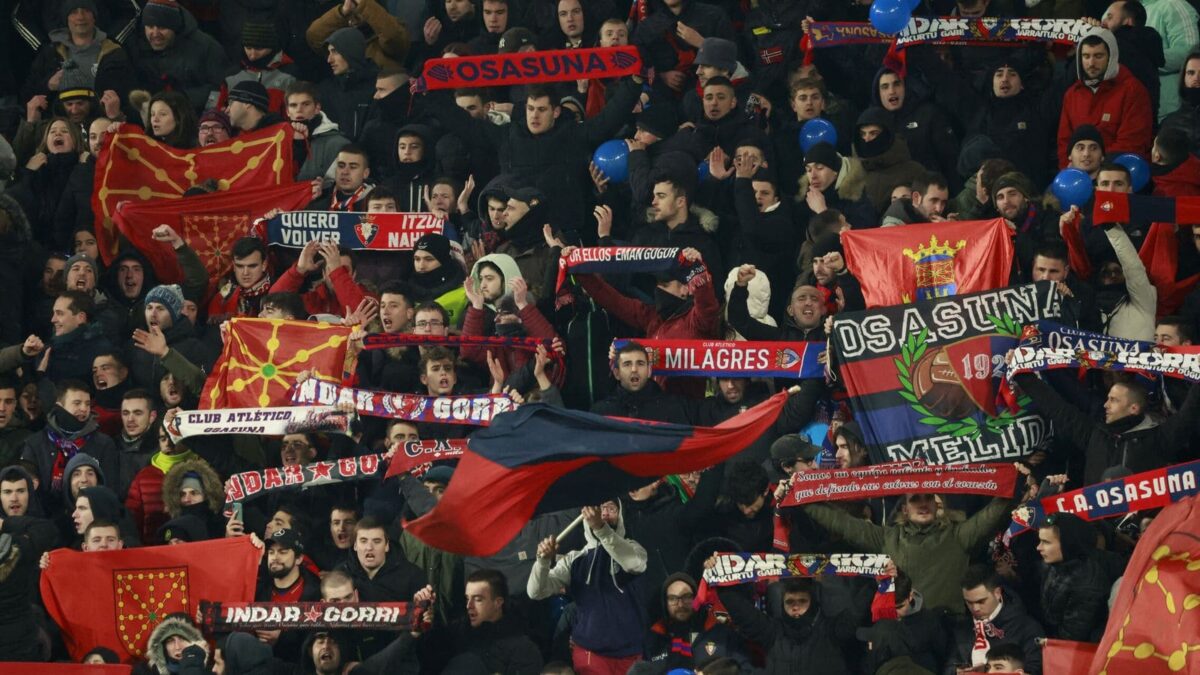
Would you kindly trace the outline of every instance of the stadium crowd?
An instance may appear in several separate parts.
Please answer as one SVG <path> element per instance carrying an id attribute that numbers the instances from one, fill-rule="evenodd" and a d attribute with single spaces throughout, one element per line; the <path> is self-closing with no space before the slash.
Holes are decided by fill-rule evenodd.
<path id="1" fill-rule="evenodd" d="M 850 412 L 835 358 L 822 379 L 661 377 L 640 338 L 826 342 L 833 315 L 866 310 L 861 280 L 848 270 L 840 233 L 948 221 L 1005 220 L 1015 247 L 1010 283 L 1057 282 L 1067 326 L 1170 346 L 1189 346 L 1200 329 L 1200 230 L 1178 223 L 1178 286 L 1156 287 L 1138 255 L 1149 221 L 1090 227 L 1090 205 L 1064 210 L 1047 188 L 1062 168 L 1083 170 L 1098 190 L 1135 193 L 1131 170 L 1111 158 L 1133 152 L 1150 165 L 1142 195 L 1200 196 L 1200 35 L 1195 0 L 920 0 L 916 16 L 1081 18 L 1092 26 L 1073 49 L 1046 43 L 912 46 L 898 62 L 883 44 L 801 49 L 810 21 L 867 21 L 869 3 L 789 0 L 11 0 L 0 2 L 0 457 L 0 661 L 68 661 L 62 633 L 41 606 L 38 579 L 52 549 L 103 551 L 251 535 L 264 548 L 255 601 L 431 602 L 433 624 L 421 632 L 270 630 L 206 636 L 195 616 L 170 615 L 148 634 L 136 673 L 669 673 L 1041 673 L 1042 638 L 1096 641 L 1133 545 L 1154 514 L 1094 523 L 1057 513 L 1003 545 L 1013 509 L 1035 497 L 1196 458 L 1199 396 L 1186 381 L 1021 374 L 1015 380 L 1056 431 L 1043 446 L 1025 448 L 1016 494 L 992 498 L 921 494 L 780 508 L 793 475 L 823 466 L 860 467 L 878 460 Z M 728 461 L 698 473 L 666 477 L 582 510 L 582 525 L 559 537 L 581 510 L 537 514 L 498 555 L 475 559 L 433 549 L 402 528 L 431 510 L 455 476 L 454 462 L 438 462 L 405 476 L 286 490 L 225 514 L 223 481 L 234 473 L 386 451 L 403 441 L 467 437 L 474 427 L 364 418 L 352 434 L 212 435 L 174 439 L 166 423 L 198 404 L 234 316 L 348 322 L 372 333 L 546 338 L 552 350 L 418 346 L 362 351 L 344 382 L 363 389 L 437 396 L 490 392 L 623 418 L 711 427 L 744 412 L 780 388 L 800 384 L 772 429 Z M 199 149 L 282 123 L 291 135 L 294 181 L 312 183 L 310 211 L 436 213 L 447 225 L 403 252 L 356 251 L 324 240 L 287 250 L 255 234 L 235 241 L 228 276 L 214 278 L 176 227 L 159 225 L 152 238 L 173 248 L 184 281 L 161 285 L 147 256 L 125 240 L 108 256 L 96 234 L 97 164 L 109 135 L 132 124 L 170 148 Z M 430 58 L 635 45 L 645 65 L 639 76 L 425 92 L 418 79 Z M 890 592 L 874 578 L 827 577 L 705 589 L 700 581 L 714 551 L 889 554 Z M 559 260 L 579 246 L 677 247 L 700 274 L 575 274 L 558 289 Z M 615 181 L 590 160 L 609 139 L 624 142 L 628 177 Z M 827 119 L 837 134 L 802 151 L 798 138 L 810 120 Z M 1088 278 L 1061 234 L 1082 215 Z M 198 176 L 188 195 L 218 194 L 222 186 Z M 115 663 L 116 653 L 98 646 L 84 660 Z"/>

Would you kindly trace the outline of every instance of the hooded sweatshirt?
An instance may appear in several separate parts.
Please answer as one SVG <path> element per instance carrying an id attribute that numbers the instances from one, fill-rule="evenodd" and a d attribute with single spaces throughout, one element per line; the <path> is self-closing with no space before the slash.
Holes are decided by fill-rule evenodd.
<path id="1" fill-rule="evenodd" d="M 169 660 L 166 651 L 166 643 L 173 636 L 180 636 L 190 643 L 203 641 L 203 636 L 199 629 L 194 626 L 187 616 L 181 613 L 176 613 L 167 616 L 152 632 L 148 641 L 145 656 L 150 667 L 159 675 L 165 675 L 177 671 L 179 662 Z"/>
<path id="2" fill-rule="evenodd" d="M 1108 46 L 1109 58 L 1106 70 L 1099 79 L 1088 80 L 1080 59 L 1076 59 L 1077 81 L 1068 88 L 1064 97 L 1057 135 L 1059 166 L 1067 166 L 1069 157 L 1069 142 L 1074 129 L 1085 124 L 1091 124 L 1100 131 L 1106 151 L 1111 155 L 1128 152 L 1147 155 L 1152 141 L 1154 120 L 1146 89 L 1124 66 L 1119 65 L 1119 51 L 1115 37 L 1107 30 L 1094 27 L 1084 37 L 1097 36 Z"/>
<path id="3" fill-rule="evenodd" d="M 641 654 L 645 621 L 636 590 L 632 586 L 639 575 L 646 569 L 647 553 L 641 545 L 625 536 L 624 517 L 620 514 L 614 528 L 606 524 L 596 531 L 585 525 L 584 532 L 587 543 L 584 548 L 562 555 L 553 566 L 540 556 L 534 565 L 527 584 L 527 593 L 532 600 L 549 598 L 565 585 L 576 602 L 577 611 L 573 618 L 572 640 L 583 648 L 604 656 L 620 658 Z"/>

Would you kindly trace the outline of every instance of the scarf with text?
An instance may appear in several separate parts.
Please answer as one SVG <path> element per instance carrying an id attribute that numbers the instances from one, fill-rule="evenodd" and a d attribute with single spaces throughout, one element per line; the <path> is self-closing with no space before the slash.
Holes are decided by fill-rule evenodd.
<path id="1" fill-rule="evenodd" d="M 428 439 L 416 441 L 409 441 L 402 444 L 398 444 L 390 454 L 388 468 L 385 479 L 411 472 L 422 466 L 436 461 L 460 459 L 467 446 L 467 439 Z"/>
<path id="2" fill-rule="evenodd" d="M 411 87 L 414 92 L 431 90 L 522 85 L 568 81 L 606 79 L 639 74 L 643 68 L 638 48 L 630 46 L 577 49 L 570 49 L 430 59 L 426 61 L 422 75 L 414 81 Z"/>
<path id="3" fill-rule="evenodd" d="M 319 461 L 304 465 L 293 465 L 282 467 L 272 467 L 259 471 L 248 471 L 233 475 L 225 482 L 225 512 L 230 513 L 230 504 L 261 497 L 267 494 L 290 488 L 307 488 L 316 486 L 378 478 L 386 455 L 378 454 L 368 454 L 359 456 L 342 458 L 335 461 Z"/>
<path id="4" fill-rule="evenodd" d="M 169 434 L 177 440 L 197 435 L 246 434 L 277 436 L 294 433 L 327 432 L 348 433 L 351 416 L 331 406 L 298 406 L 294 407 L 275 407 L 181 411 L 168 427 Z"/>
<path id="5" fill-rule="evenodd" d="M 423 608 L 408 602 L 349 602 L 345 603 L 323 602 L 274 603 L 270 602 L 213 602 L 201 600 L 199 606 L 203 627 L 216 631 L 349 629 L 394 631 L 421 630 Z"/>
<path id="6" fill-rule="evenodd" d="M 508 396 L 500 394 L 433 396 L 372 391 L 352 388 L 311 378 L 293 388 L 291 402 L 300 405 L 334 406 L 350 402 L 359 414 L 415 422 L 488 426 L 495 415 L 515 409 L 516 405 Z"/>
<path id="7" fill-rule="evenodd" d="M 813 577 L 825 575 L 874 577 L 884 575 L 892 560 L 888 555 L 863 553 L 803 554 L 725 552 L 716 554 L 716 565 L 704 570 L 703 579 L 709 586 L 729 586 L 767 580 Z"/>
<path id="8" fill-rule="evenodd" d="M 1008 369 L 1008 376 L 1038 371 L 1066 368 L 1130 371 L 1142 374 L 1152 374 L 1193 381 L 1200 381 L 1200 346 L 1164 347 L 1150 342 L 1133 340 L 1079 330 L 1048 321 L 1040 321 L 1025 327 Z"/>
<path id="9" fill-rule="evenodd" d="M 919 460 L 914 460 L 849 469 L 813 470 L 797 474 L 781 506 L 786 507 L 829 501 L 859 500 L 865 498 L 915 494 L 971 494 L 995 496 L 1012 496 L 1016 483 L 1017 469 L 1011 464 L 981 464 L 931 465 Z"/>
<path id="10" fill-rule="evenodd" d="M 642 247 L 610 246 L 577 248 L 568 255 L 560 257 L 556 290 L 561 288 L 568 274 L 605 274 L 658 273 L 683 268 L 687 269 L 684 277 L 681 281 L 687 282 L 706 268 L 701 264 L 691 264 L 683 257 L 681 247 Z"/>
<path id="11" fill-rule="evenodd" d="M 815 378 L 824 377 L 824 366 L 818 359 L 825 349 L 826 342 L 767 342 L 663 339 L 616 339 L 612 347 L 618 350 L 631 343 L 636 343 L 651 351 L 651 371 L 656 375 L 672 376 L 739 377 Z"/>
<path id="12" fill-rule="evenodd" d="M 986 47 L 1007 46 L 1018 46 L 1022 43 L 1045 43 L 1073 45 L 1082 40 L 1091 28 L 1086 22 L 1074 19 L 1001 18 L 925 17 L 913 17 L 904 30 L 894 36 L 880 32 L 867 22 L 812 22 L 808 33 L 802 41 L 802 47 L 806 49 L 835 47 L 864 44 L 894 44 L 899 48 L 925 44 Z"/>
<path id="13" fill-rule="evenodd" d="M 352 250 L 384 250 L 393 251 L 412 250 L 417 240 L 427 234 L 442 234 L 445 220 L 432 213 L 367 213 L 331 211 L 296 211 L 280 213 L 267 221 L 268 244 L 290 248 L 301 248 L 310 241 L 330 241 Z"/>

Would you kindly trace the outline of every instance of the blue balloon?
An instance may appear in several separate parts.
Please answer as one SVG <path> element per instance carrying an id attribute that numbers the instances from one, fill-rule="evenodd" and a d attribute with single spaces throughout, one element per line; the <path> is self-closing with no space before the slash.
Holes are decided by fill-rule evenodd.
<path id="1" fill-rule="evenodd" d="M 812 146 L 818 143 L 825 142 L 836 147 L 838 139 L 836 129 L 830 121 L 822 118 L 815 118 L 806 122 L 801 128 L 799 135 L 799 143 L 803 152 L 807 153 Z"/>
<path id="2" fill-rule="evenodd" d="M 1139 155 L 1132 153 L 1124 153 L 1114 158 L 1114 162 L 1128 169 L 1131 175 L 1132 187 L 1135 192 L 1141 190 L 1148 184 L 1150 177 L 1150 168 L 1146 160 Z"/>
<path id="3" fill-rule="evenodd" d="M 870 10 L 870 22 L 880 32 L 889 35 L 899 34 L 908 24 L 911 17 L 911 10 L 908 6 L 908 0 L 874 0 Z"/>
<path id="4" fill-rule="evenodd" d="M 607 178 L 616 183 L 625 182 L 628 178 L 628 147 L 625 141 L 620 139 L 603 142 L 595 151 L 593 155 L 593 162 Z"/>
<path id="5" fill-rule="evenodd" d="M 1066 168 L 1059 172 L 1051 184 L 1051 191 L 1058 200 L 1064 210 L 1068 209 L 1073 206 L 1082 207 L 1092 197 L 1093 189 L 1091 178 L 1084 171 L 1073 168 Z"/>
<path id="6" fill-rule="evenodd" d="M 697 169 L 698 182 L 702 183 L 710 178 L 711 176 L 709 161 L 705 160 L 699 163 Z"/>

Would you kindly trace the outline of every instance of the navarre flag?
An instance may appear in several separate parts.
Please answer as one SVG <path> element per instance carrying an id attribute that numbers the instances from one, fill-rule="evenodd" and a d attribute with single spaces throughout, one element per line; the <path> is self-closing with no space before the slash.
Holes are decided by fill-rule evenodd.
<path id="1" fill-rule="evenodd" d="M 101 664 L 40 663 L 26 662 L 5 662 L 6 668 L 21 675 L 129 675 L 132 671 L 132 666 L 123 664 Z"/>
<path id="2" fill-rule="evenodd" d="M 1018 459 L 1045 445 L 1050 425 L 1027 410 L 1028 397 L 1017 398 L 1015 407 L 1000 408 L 996 400 L 1002 383 L 1004 355 L 1017 344 L 1023 325 L 1060 315 L 1060 297 L 1055 283 L 1039 283 L 852 313 L 840 313 L 835 317 L 831 343 L 856 421 L 860 422 L 874 464 L 921 458 L 932 464 L 983 462 Z"/>
<path id="3" fill-rule="evenodd" d="M 299 373 L 308 369 L 314 378 L 340 382 L 344 372 L 348 339 L 351 331 L 349 327 L 324 323 L 252 318 L 235 318 L 230 321 L 228 336 L 221 355 L 205 383 L 199 407 L 206 409 L 286 406 L 290 399 L 290 391 Z"/>
<path id="4" fill-rule="evenodd" d="M 512 399 L 503 394 L 436 396 L 382 392 L 345 387 L 334 383 L 310 379 L 296 386 L 291 396 L 291 402 L 301 405 L 335 406 L 349 403 L 362 415 L 417 422 L 487 426 L 495 415 L 513 410 L 517 407 Z"/>
<path id="5" fill-rule="evenodd" d="M 113 218 L 122 234 L 149 260 L 158 278 L 165 283 L 178 283 L 182 278 L 182 272 L 170 244 L 152 239 L 152 232 L 158 225 L 169 224 L 197 254 L 205 266 L 211 279 L 219 279 L 230 270 L 232 264 L 231 251 L 236 240 L 252 234 L 253 222 L 272 209 L 295 209 L 305 206 L 312 198 L 312 185 L 308 182 L 245 188 L 176 199 L 155 199 L 148 201 L 123 201 L 119 203 Z"/>
<path id="6" fill-rule="evenodd" d="M 1155 518 L 1140 539 L 1128 563 L 1116 598 L 1110 610 L 1107 625 L 1088 669 L 1080 672 L 1152 675 L 1196 672 L 1200 667 L 1200 651 L 1195 648 L 1200 629 L 1200 504 L 1194 495 L 1169 506 Z"/>
<path id="7" fill-rule="evenodd" d="M 445 220 L 432 213 L 354 213 L 319 211 L 282 212 L 267 221 L 267 235 L 269 244 L 292 248 L 301 248 L 311 241 L 329 241 L 353 250 L 389 250 L 394 251 L 413 250 L 418 239 L 427 234 L 443 234 Z"/>
<path id="8" fill-rule="evenodd" d="M 460 555 L 489 556 L 502 549 L 535 514 L 600 503 L 665 476 L 708 468 L 738 453 L 772 426 L 788 396 L 783 391 L 747 411 L 712 428 L 616 419 L 539 404 L 528 404 L 495 419 L 490 427 L 478 430 L 468 439 L 468 446 L 442 498 L 432 511 L 407 525 L 408 531 L 433 547 Z"/>
<path id="9" fill-rule="evenodd" d="M 639 74 L 643 66 L 638 49 L 633 46 L 608 47 L 556 50 L 430 59 L 425 62 L 423 73 L 415 88 L 429 90 L 505 86 L 568 81 L 606 79 Z"/>
<path id="10" fill-rule="evenodd" d="M 1052 673 L 1060 675 L 1087 675 L 1091 672 L 1089 668 L 1098 646 L 1092 643 L 1047 638 L 1042 647 L 1042 673 Z M 1109 671 L 1116 675 L 1118 671 Z"/>
<path id="11" fill-rule="evenodd" d="M 825 350 L 825 342 L 736 341 L 651 339 L 616 339 L 612 347 L 617 350 L 634 341 L 653 353 L 651 368 L 655 376 L 746 377 L 809 378 L 824 377 L 824 364 L 820 363 L 819 357 Z"/>
<path id="12" fill-rule="evenodd" d="M 988 221 L 943 222 L 843 232 L 842 239 L 846 265 L 861 285 L 865 301 L 869 309 L 989 290 L 1006 286 L 1010 275 L 1014 249 L 1006 221 L 998 218 Z"/>
<path id="13" fill-rule="evenodd" d="M 1060 512 L 1072 513 L 1089 521 L 1121 516 L 1129 513 L 1146 511 L 1166 506 L 1200 492 L 1200 460 L 1163 467 L 1044 498 L 1040 502 L 1044 514 Z"/>
<path id="14" fill-rule="evenodd" d="M 292 183 L 292 129 L 283 123 L 257 131 L 243 134 L 224 142 L 200 148 L 179 149 L 168 146 L 148 136 L 138 126 L 125 124 L 115 133 L 108 135 L 97 158 L 93 188 L 92 205 L 95 216 L 95 232 L 101 256 L 107 265 L 117 253 L 118 244 L 113 217 L 119 202 L 129 200 L 178 199 L 190 188 L 210 180 L 216 180 L 220 191 Z"/>
<path id="15" fill-rule="evenodd" d="M 1128 371 L 1143 375 L 1163 376 L 1192 381 L 1200 381 L 1200 346 L 1179 346 L 1163 347 L 1150 342 L 1133 340 L 1084 331 L 1048 321 L 1041 321 L 1023 328 L 1020 344 L 1013 352 L 1012 362 L 1007 365 L 1009 377 L 1022 373 L 1065 368 Z"/>
<path id="16" fill-rule="evenodd" d="M 92 648 L 101 646 L 113 649 L 126 662 L 143 658 L 151 632 L 169 614 L 182 613 L 195 618 L 200 600 L 242 602 L 253 600 L 258 565 L 262 552 L 245 536 L 178 545 L 83 553 L 67 549 L 50 551 L 48 568 L 42 571 L 40 585 L 46 610 L 62 630 L 64 640 L 72 658 L 78 661 Z"/>

